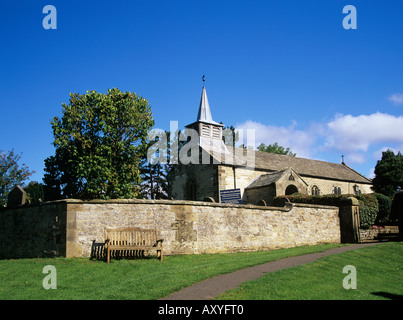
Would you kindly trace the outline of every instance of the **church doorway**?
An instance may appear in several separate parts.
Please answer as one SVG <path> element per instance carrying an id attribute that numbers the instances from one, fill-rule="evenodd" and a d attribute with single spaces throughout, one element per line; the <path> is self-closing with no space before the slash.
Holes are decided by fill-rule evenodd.
<path id="1" fill-rule="evenodd" d="M 287 187 L 285 191 L 285 195 L 291 195 L 295 193 L 298 193 L 298 188 L 294 185 L 291 185 L 287 186 Z"/>

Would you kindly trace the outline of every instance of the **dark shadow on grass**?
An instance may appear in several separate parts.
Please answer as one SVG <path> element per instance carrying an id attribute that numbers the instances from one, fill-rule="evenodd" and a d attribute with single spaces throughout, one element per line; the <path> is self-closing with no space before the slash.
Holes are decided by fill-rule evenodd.
<path id="1" fill-rule="evenodd" d="M 372 292 L 371 294 L 384 297 L 393 300 L 403 300 L 403 295 L 389 293 L 387 292 Z"/>

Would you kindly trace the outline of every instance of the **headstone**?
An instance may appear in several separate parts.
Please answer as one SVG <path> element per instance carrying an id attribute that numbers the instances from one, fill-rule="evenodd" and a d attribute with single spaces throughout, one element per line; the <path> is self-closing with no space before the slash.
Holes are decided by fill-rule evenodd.
<path id="1" fill-rule="evenodd" d="M 26 201 L 26 194 L 24 190 L 18 185 L 12 190 L 11 190 L 8 196 L 7 205 L 7 207 L 13 207 L 21 205 L 24 205 Z"/>
<path id="2" fill-rule="evenodd" d="M 227 203 L 238 204 L 242 204 L 240 189 L 229 189 L 227 190 L 220 190 L 221 203 Z"/>

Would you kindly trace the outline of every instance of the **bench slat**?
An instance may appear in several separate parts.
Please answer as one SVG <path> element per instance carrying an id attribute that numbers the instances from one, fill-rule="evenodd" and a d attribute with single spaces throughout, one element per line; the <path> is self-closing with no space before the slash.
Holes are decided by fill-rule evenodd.
<path id="1" fill-rule="evenodd" d="M 110 252 L 116 250 L 124 250 L 123 255 L 126 256 L 130 254 L 128 250 L 140 251 L 149 250 L 157 250 L 157 255 L 159 252 L 160 259 L 162 262 L 163 258 L 163 239 L 158 239 L 158 229 L 143 229 L 136 227 L 126 227 L 128 228 L 114 229 L 105 228 L 105 243 L 107 251 L 107 261 L 109 264 L 110 258 Z"/>

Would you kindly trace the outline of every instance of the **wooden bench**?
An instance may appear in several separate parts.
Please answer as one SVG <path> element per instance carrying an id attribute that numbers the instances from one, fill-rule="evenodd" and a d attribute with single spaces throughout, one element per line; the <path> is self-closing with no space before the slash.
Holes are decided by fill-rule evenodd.
<path id="1" fill-rule="evenodd" d="M 144 252 L 144 250 L 156 250 L 161 262 L 163 259 L 163 239 L 158 239 L 158 229 L 144 229 L 132 227 L 128 228 L 114 229 L 105 228 L 105 248 L 107 255 L 107 263 L 110 263 L 111 251 L 122 251 L 124 256 L 128 255 L 134 252 Z"/>

